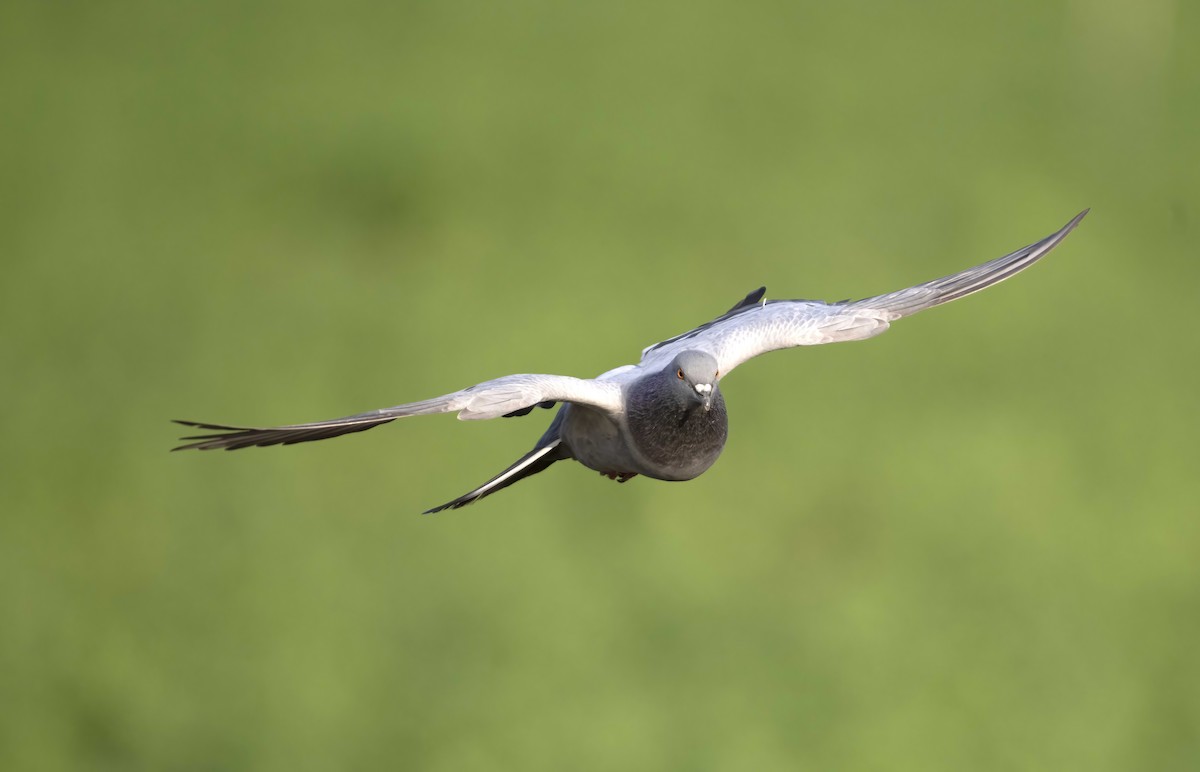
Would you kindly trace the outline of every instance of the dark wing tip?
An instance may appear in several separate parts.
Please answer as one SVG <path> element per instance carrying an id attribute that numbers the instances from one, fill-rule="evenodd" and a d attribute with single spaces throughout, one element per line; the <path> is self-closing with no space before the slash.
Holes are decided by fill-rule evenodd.
<path id="1" fill-rule="evenodd" d="M 495 487 L 489 487 L 490 483 L 445 503 L 429 509 L 422 512 L 423 515 L 434 514 L 447 510 L 455 510 L 466 506 L 473 503 L 502 488 L 507 486 L 507 484 Z M 515 482 L 519 477 L 511 481 Z"/>
<path id="2" fill-rule="evenodd" d="M 750 306 L 758 305 L 766 293 L 766 287 L 762 286 L 746 295 L 746 296 L 727 311 L 726 314 L 729 314 Z"/>
<path id="3" fill-rule="evenodd" d="M 423 511 L 422 514 L 435 514 L 448 509 L 457 509 L 472 503 L 483 496 L 478 495 L 474 496 L 465 496 L 427 510 Z"/>
<path id="4" fill-rule="evenodd" d="M 241 445 L 234 444 L 239 440 L 243 439 L 251 433 L 265 431 L 260 429 L 191 421 L 179 419 L 172 419 L 173 423 L 197 429 L 209 430 L 216 433 L 183 436 L 178 439 L 182 441 L 192 441 L 172 448 L 171 452 L 191 449 L 206 450 L 218 448 L 232 449 Z"/>
<path id="5" fill-rule="evenodd" d="M 249 427 L 244 427 L 225 425 L 207 423 L 190 421 L 178 419 L 172 419 L 172 422 L 185 426 L 196 428 L 218 431 L 245 431 L 252 429 Z"/>
<path id="6" fill-rule="evenodd" d="M 177 424 L 211 431 L 215 433 L 180 437 L 186 443 L 170 449 L 174 451 L 192 449 L 201 450 L 212 450 L 216 449 L 233 450 L 257 446 L 287 445 L 329 438 L 346 434 L 364 431 L 395 420 L 395 416 L 384 416 L 368 420 L 350 419 L 270 428 L 244 427 L 173 419 Z"/>

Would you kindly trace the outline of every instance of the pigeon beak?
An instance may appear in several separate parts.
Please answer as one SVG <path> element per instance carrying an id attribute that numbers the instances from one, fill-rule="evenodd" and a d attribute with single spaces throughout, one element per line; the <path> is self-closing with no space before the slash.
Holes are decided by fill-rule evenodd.
<path id="1" fill-rule="evenodd" d="M 706 412 L 711 409 L 712 397 L 712 384 L 702 383 L 694 385 L 695 390 Z"/>

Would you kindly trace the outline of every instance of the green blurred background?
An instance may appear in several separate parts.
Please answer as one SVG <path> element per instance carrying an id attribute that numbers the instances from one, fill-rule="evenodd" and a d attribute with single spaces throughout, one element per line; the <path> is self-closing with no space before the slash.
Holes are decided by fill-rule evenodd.
<path id="1" fill-rule="evenodd" d="M 1170 0 L 1045 3 L 321 3 L 7 2 L 0 6 L 0 308 L 5 438 L 0 455 L 0 768 L 26 769 L 796 770 L 1200 769 L 1200 535 L 1196 451 L 1200 38 L 1194 9 Z M 470 489 L 528 449 L 550 416 L 471 424 L 433 416 L 326 443 L 228 454 L 169 454 L 180 418 L 260 424 L 316 420 L 427 397 L 513 371 L 589 375 L 634 360 L 642 347 L 712 317 L 764 282 L 771 297 L 843 298 L 885 292 L 987 260 L 1049 234 L 1086 205 L 1093 213 L 1047 261 L 1000 288 L 905 322 L 873 342 L 778 353 L 745 366 L 723 384 L 734 428 L 722 461 L 686 486 L 639 479 L 621 487 L 567 463 L 470 508 L 430 518 L 415 513 Z"/>

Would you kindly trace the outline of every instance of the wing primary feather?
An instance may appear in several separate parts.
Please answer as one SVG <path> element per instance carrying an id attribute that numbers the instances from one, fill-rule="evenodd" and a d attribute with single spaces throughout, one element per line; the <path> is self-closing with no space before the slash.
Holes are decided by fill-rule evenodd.
<path id="1" fill-rule="evenodd" d="M 254 446 L 287 445 L 329 438 L 362 431 L 405 417 L 452 412 L 457 412 L 460 419 L 477 420 L 527 414 L 535 407 L 548 408 L 559 402 L 580 403 L 614 414 L 623 408 L 623 395 L 619 384 L 546 374 L 515 374 L 480 383 L 463 390 L 431 399 L 348 416 L 332 420 L 273 427 L 248 427 L 179 420 L 178 424 L 215 432 L 180 438 L 186 442 L 172 450 L 231 450 Z"/>
<path id="2" fill-rule="evenodd" d="M 747 307 L 759 305 L 766 292 L 766 287 L 763 286 L 745 295 L 746 296 L 727 311 L 726 315 Z"/>
<path id="3" fill-rule="evenodd" d="M 256 446 L 287 445 L 329 438 L 346 434 L 364 431 L 395 420 L 397 415 L 372 417 L 356 416 L 330 421 L 269 428 L 243 427 L 178 420 L 174 423 L 204 429 L 213 430 L 217 433 L 180 437 L 184 441 L 191 441 L 172 449 L 173 451 L 194 449 L 199 450 L 212 450 L 216 449 L 233 450 Z"/>
<path id="4" fill-rule="evenodd" d="M 844 304 L 847 309 L 861 308 L 885 311 L 899 318 L 970 295 L 1005 280 L 1037 262 L 1062 241 L 1091 210 L 1085 209 L 1058 231 L 1041 240 L 1009 254 L 966 270 L 902 290 Z"/>
<path id="5" fill-rule="evenodd" d="M 713 351 L 723 377 L 745 362 L 767 352 L 793 347 L 863 340 L 885 332 L 894 320 L 970 295 L 1007 279 L 1037 262 L 1060 243 L 1090 211 L 1085 209 L 1055 233 L 1016 251 L 969 269 L 908 288 L 864 299 L 834 303 L 805 300 L 768 300 L 759 311 L 740 307 L 715 320 L 650 348 L 643 355 L 644 361 L 659 350 L 664 357 L 686 345 Z"/>

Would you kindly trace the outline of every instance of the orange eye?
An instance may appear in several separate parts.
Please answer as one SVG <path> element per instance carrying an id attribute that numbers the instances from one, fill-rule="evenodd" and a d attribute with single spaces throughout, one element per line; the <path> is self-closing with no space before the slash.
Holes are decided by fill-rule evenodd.
<path id="1" fill-rule="evenodd" d="M 714 376 L 715 378 L 719 378 L 720 377 L 720 373 L 718 369 L 716 372 L 715 370 Z"/>
<path id="2" fill-rule="evenodd" d="M 684 374 L 681 368 L 677 370 L 677 375 L 678 379 L 682 380 L 686 379 L 685 378 Z"/>

